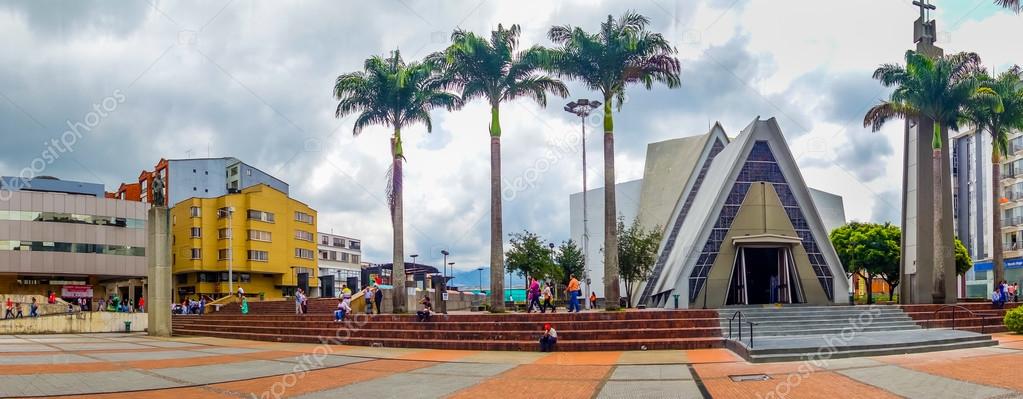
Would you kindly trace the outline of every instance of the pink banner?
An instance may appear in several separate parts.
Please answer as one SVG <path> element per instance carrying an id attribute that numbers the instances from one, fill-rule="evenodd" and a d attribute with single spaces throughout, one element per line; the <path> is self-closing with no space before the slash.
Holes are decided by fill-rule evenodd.
<path id="1" fill-rule="evenodd" d="M 93 297 L 93 287 L 85 285 L 66 285 L 62 287 L 62 297 L 69 298 L 89 298 Z"/>

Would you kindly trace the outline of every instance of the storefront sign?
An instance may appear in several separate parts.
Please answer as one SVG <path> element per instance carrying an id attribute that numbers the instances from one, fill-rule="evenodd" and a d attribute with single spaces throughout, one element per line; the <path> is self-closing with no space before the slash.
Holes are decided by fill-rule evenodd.
<path id="1" fill-rule="evenodd" d="M 93 287 L 86 285 L 66 285 L 62 287 L 61 296 L 67 298 L 93 298 Z"/>

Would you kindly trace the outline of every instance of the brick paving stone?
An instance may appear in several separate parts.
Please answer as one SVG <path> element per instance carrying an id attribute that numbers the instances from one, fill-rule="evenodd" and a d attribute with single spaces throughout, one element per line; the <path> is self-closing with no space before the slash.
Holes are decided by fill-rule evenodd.
<path id="1" fill-rule="evenodd" d="M 1023 391 L 1023 379 L 1018 378 L 1020 373 L 1017 367 L 1005 367 L 1019 362 L 1018 351 L 1014 351 L 1018 355 L 997 355 L 967 358 L 953 361 L 933 362 L 914 364 L 908 364 L 901 366 L 919 371 L 954 379 L 992 386 L 996 386 L 1019 391 Z"/>
<path id="2" fill-rule="evenodd" d="M 214 356 L 214 354 L 193 351 L 175 350 L 168 350 L 166 351 L 142 351 L 126 352 L 104 353 L 99 353 L 89 354 L 90 357 L 107 361 L 128 361 L 151 360 L 178 359 L 190 358 L 208 356 Z"/>
<path id="3" fill-rule="evenodd" d="M 659 364 L 684 363 L 688 362 L 686 351 L 680 350 L 650 350 L 646 351 L 630 351 L 622 352 L 616 364 Z"/>
<path id="4" fill-rule="evenodd" d="M 489 364 L 467 363 L 442 363 L 435 366 L 427 367 L 414 370 L 409 372 L 411 374 L 427 374 L 443 376 L 453 375 L 456 376 L 465 376 L 488 377 L 502 373 L 516 366 L 509 364 Z"/>
<path id="5" fill-rule="evenodd" d="M 824 399 L 894 399 L 900 397 L 891 393 L 873 386 L 866 382 L 860 382 L 836 373 L 827 371 L 819 371 L 807 374 L 794 373 L 790 374 L 772 375 L 772 379 L 765 381 L 757 381 L 735 382 L 726 376 L 711 378 L 703 378 L 702 382 L 713 398 L 743 399 L 786 398 Z M 697 368 L 697 374 L 702 374 Z"/>
<path id="6" fill-rule="evenodd" d="M 357 383 L 335 389 L 317 392 L 297 397 L 307 399 L 349 397 L 372 397 L 383 394 L 388 397 L 403 398 L 435 398 L 442 397 L 457 391 L 480 383 L 486 377 L 477 375 L 445 375 L 442 379 L 430 372 L 422 372 L 428 368 L 417 370 L 422 373 L 404 373 Z"/>
<path id="7" fill-rule="evenodd" d="M 99 361 L 92 358 L 71 353 L 53 353 L 51 354 L 25 355 L 11 356 L 4 356 L 0 354 L 3 358 L 0 365 L 62 365 L 76 363 L 91 363 Z"/>
<path id="8" fill-rule="evenodd" d="M 61 350 L 70 351 L 104 350 L 144 349 L 152 349 L 152 347 L 131 343 L 109 342 L 104 342 L 102 343 L 80 343 L 58 344 L 52 344 L 52 346 Z"/>
<path id="9" fill-rule="evenodd" d="M 292 363 L 264 360 L 255 360 L 228 364 L 218 364 L 195 366 L 164 368 L 150 370 L 152 373 L 191 384 L 212 384 L 243 379 L 256 378 L 295 372 L 298 365 Z"/>
<path id="10" fill-rule="evenodd" d="M 886 390 L 898 395 L 909 398 L 984 398 L 1007 394 L 1011 392 L 1004 389 L 961 381 L 953 379 L 916 371 L 896 366 L 886 365 L 888 366 L 843 370 L 838 372 L 851 378 Z"/>

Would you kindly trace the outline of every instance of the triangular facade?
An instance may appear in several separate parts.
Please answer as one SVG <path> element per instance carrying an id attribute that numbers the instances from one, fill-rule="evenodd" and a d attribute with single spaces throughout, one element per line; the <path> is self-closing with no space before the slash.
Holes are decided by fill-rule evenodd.
<path id="1" fill-rule="evenodd" d="M 679 307 L 718 307 L 733 304 L 751 304 L 763 301 L 823 304 L 847 302 L 847 282 L 810 193 L 775 119 L 761 120 L 757 118 L 729 143 L 722 130 L 718 136 L 713 129 L 704 143 L 698 169 L 690 173 L 666 228 L 651 278 L 639 287 L 640 295 L 634 301 L 654 307 L 673 306 L 672 296 L 679 295 Z"/>

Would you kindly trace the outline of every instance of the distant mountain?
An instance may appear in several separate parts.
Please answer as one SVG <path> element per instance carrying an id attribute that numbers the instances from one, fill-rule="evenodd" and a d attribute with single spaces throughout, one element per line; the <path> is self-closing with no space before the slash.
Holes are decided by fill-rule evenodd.
<path id="1" fill-rule="evenodd" d="M 450 284 L 462 290 L 466 290 L 479 289 L 481 279 L 483 288 L 488 290 L 490 286 L 490 270 L 488 266 L 483 266 L 482 272 L 475 269 L 467 270 L 455 270 Z M 505 274 L 505 288 L 523 288 L 524 282 L 521 277 L 515 276 L 509 285 L 509 276 Z"/>

